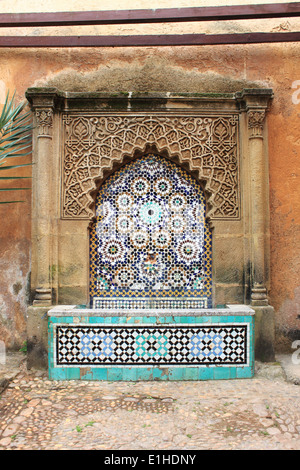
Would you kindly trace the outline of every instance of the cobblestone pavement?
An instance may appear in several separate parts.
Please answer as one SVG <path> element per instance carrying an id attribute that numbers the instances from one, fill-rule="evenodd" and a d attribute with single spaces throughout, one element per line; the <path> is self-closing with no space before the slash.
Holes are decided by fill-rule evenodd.
<path id="1" fill-rule="evenodd" d="M 252 379 L 193 382 L 125 382 L 49 381 L 45 373 L 27 371 L 24 366 L 2 393 L 0 404 L 0 450 L 69 450 L 73 449 L 88 450 L 204 450 L 215 449 L 300 450 L 300 386 L 286 382 L 282 376 L 267 378 L 258 374 Z"/>

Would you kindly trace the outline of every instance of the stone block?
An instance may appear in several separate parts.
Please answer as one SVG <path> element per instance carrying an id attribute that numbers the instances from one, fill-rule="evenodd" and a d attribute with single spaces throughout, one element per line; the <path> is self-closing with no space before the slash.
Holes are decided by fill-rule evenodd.
<path id="1" fill-rule="evenodd" d="M 27 369 L 47 369 L 48 365 L 48 337 L 47 316 L 47 312 L 52 307 L 44 307 L 30 306 L 27 310 Z"/>
<path id="2" fill-rule="evenodd" d="M 260 361 L 265 362 L 275 362 L 275 317 L 274 308 L 271 306 L 252 306 L 252 308 L 255 312 L 255 358 Z"/>

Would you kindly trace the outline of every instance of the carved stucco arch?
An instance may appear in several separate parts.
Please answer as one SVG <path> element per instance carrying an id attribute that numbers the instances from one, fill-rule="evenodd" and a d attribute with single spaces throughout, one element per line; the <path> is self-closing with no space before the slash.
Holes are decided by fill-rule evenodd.
<path id="1" fill-rule="evenodd" d="M 219 116 L 203 116 L 125 115 L 76 115 L 69 114 L 63 116 L 64 136 L 63 174 L 62 189 L 62 217 L 66 219 L 94 219 L 94 197 L 103 179 L 115 169 L 151 148 L 194 173 L 204 189 L 207 197 L 207 220 L 227 218 L 239 219 L 238 134 L 238 115 L 234 114 Z"/>
<path id="2" fill-rule="evenodd" d="M 89 194 L 91 198 L 91 204 L 89 207 L 93 212 L 93 217 L 90 217 L 90 227 L 96 217 L 96 199 L 99 191 L 104 182 L 114 173 L 120 169 L 125 167 L 130 163 L 148 154 L 152 154 L 152 155 L 165 158 L 167 160 L 171 161 L 191 174 L 200 184 L 203 190 L 205 198 L 206 213 L 205 216 L 210 226 L 213 227 L 213 222 L 211 217 L 211 213 L 213 206 L 211 202 L 212 194 L 206 187 L 207 180 L 203 178 L 199 177 L 199 171 L 191 169 L 191 163 L 189 160 L 185 162 L 181 161 L 178 155 L 169 155 L 167 148 L 159 151 L 155 144 L 147 145 L 142 149 L 134 149 L 133 155 L 123 154 L 120 160 L 114 160 L 109 168 L 103 168 L 102 175 L 94 180 L 94 190 L 91 190 Z"/>

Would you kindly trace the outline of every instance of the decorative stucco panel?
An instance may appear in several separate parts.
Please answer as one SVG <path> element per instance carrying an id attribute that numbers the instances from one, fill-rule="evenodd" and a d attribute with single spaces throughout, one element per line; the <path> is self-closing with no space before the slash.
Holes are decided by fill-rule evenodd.
<path id="1" fill-rule="evenodd" d="M 218 115 L 167 115 L 102 115 L 96 114 L 90 115 L 82 114 L 63 114 L 63 160 L 62 183 L 62 218 L 89 219 L 94 217 L 92 192 L 96 189 L 105 169 L 111 169 L 116 162 L 121 164 L 126 156 L 133 157 L 136 151 L 144 152 L 148 145 L 155 145 L 158 152 L 166 152 L 171 159 L 177 158 L 180 163 L 187 163 L 190 170 L 198 172 L 199 180 L 204 183 L 205 191 L 208 196 L 208 216 L 212 219 L 238 219 L 240 215 L 239 203 L 238 126 L 239 119 L 238 114 Z"/>

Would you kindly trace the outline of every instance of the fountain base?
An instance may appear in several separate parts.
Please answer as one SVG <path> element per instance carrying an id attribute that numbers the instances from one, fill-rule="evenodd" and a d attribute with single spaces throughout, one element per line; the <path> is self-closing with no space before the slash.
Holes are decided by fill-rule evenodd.
<path id="1" fill-rule="evenodd" d="M 55 380 L 67 380 L 71 379 L 121 381 L 158 380 L 199 380 L 245 378 L 252 377 L 254 372 L 254 311 L 246 305 L 228 305 L 224 308 L 196 309 L 129 309 L 118 310 L 92 309 L 75 306 L 58 306 L 48 311 L 49 363 L 49 378 Z"/>

